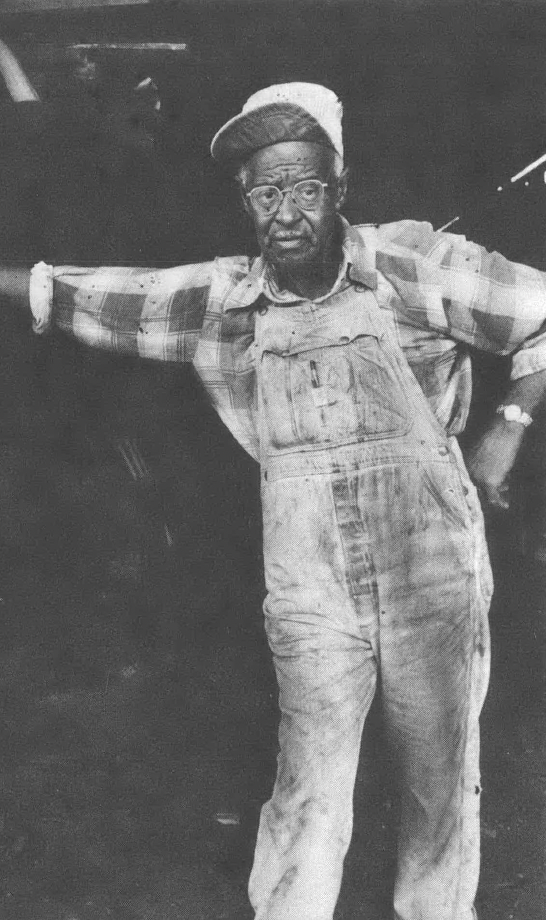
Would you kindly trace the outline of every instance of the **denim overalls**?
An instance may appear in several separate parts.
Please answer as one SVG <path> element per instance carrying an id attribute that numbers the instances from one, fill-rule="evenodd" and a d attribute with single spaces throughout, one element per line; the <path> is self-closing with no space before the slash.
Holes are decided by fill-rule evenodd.
<path id="1" fill-rule="evenodd" d="M 257 315 L 255 340 L 260 426 L 266 583 L 265 620 L 280 690 L 281 721 L 278 772 L 272 798 L 263 808 L 249 891 L 257 920 L 331 920 L 340 889 L 343 860 L 351 838 L 353 791 L 363 725 L 379 680 L 386 730 L 401 783 L 401 823 L 394 907 L 395 920 L 471 920 L 479 866 L 479 751 L 478 718 L 486 691 L 489 661 L 487 614 L 491 587 L 481 512 L 456 444 L 440 427 L 396 340 L 389 315 L 380 310 L 372 291 L 351 287 L 328 298 L 328 306 L 307 302 L 287 307 L 272 304 Z"/>

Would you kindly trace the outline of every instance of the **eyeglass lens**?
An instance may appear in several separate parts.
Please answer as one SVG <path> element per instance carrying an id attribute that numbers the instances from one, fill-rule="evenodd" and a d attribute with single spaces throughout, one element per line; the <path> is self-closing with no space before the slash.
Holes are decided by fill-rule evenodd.
<path id="1" fill-rule="evenodd" d="M 317 207 L 323 197 L 323 183 L 318 180 L 304 180 L 295 184 L 292 189 L 287 189 L 283 192 L 275 186 L 263 186 L 255 188 L 249 193 L 252 204 L 262 212 L 267 214 L 272 213 L 279 208 L 285 194 L 291 194 L 294 201 L 298 207 L 304 210 L 310 210 Z"/>

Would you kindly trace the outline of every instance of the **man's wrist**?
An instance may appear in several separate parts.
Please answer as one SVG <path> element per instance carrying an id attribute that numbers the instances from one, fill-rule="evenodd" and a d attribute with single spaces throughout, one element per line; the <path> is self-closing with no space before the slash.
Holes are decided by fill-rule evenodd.
<path id="1" fill-rule="evenodd" d="M 496 414 L 502 418 L 508 423 L 513 423 L 522 426 L 524 429 L 528 427 L 533 423 L 533 419 L 529 413 L 524 410 L 517 403 L 503 403 L 497 407 Z"/>

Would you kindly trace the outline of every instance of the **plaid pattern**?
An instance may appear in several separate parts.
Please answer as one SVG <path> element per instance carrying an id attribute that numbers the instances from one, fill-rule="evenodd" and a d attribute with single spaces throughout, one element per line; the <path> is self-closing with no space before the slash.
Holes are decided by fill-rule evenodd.
<path id="1" fill-rule="evenodd" d="M 353 286 L 356 297 L 360 284 L 373 289 L 381 309 L 387 311 L 410 364 L 441 423 L 454 435 L 462 431 L 468 411 L 471 391 L 470 362 L 466 346 L 501 355 L 513 354 L 513 379 L 546 369 L 546 273 L 509 261 L 457 235 L 437 232 L 427 223 L 406 221 L 380 226 L 351 227 L 344 219 L 344 260 L 335 290 Z M 56 268 L 53 275 L 56 325 L 92 346 L 163 361 L 193 361 L 219 414 L 243 447 L 256 458 L 258 438 L 254 358 L 254 310 L 261 297 L 289 304 L 295 298 L 271 285 L 262 258 L 232 257 L 199 264 L 159 270 L 127 268 Z"/>

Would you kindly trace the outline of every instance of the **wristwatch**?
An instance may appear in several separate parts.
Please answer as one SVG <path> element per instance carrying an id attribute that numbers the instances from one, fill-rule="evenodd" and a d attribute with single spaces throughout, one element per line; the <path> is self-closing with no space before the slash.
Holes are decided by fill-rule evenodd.
<path id="1" fill-rule="evenodd" d="M 505 420 L 511 422 L 516 422 L 526 427 L 532 424 L 533 420 L 531 416 L 526 412 L 522 410 L 520 406 L 514 404 L 504 405 L 505 404 L 497 406 L 496 412 L 498 414 L 502 414 Z"/>

